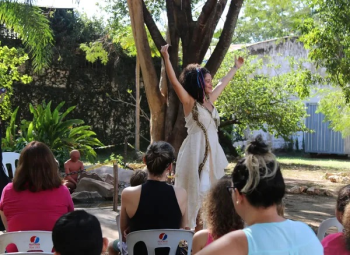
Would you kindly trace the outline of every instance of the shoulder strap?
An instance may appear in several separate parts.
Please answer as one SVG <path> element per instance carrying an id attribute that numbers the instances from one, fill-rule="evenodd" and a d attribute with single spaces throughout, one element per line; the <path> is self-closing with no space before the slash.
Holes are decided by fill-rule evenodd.
<path id="1" fill-rule="evenodd" d="M 197 124 L 202 130 L 204 134 L 205 138 L 205 149 L 204 158 L 202 162 L 199 166 L 198 170 L 199 176 L 200 177 L 201 172 L 206 162 L 208 157 L 209 147 L 209 143 L 207 131 L 203 124 L 199 121 L 199 116 L 197 102 L 195 102 L 194 106 L 192 109 L 192 115 L 194 120 Z"/>

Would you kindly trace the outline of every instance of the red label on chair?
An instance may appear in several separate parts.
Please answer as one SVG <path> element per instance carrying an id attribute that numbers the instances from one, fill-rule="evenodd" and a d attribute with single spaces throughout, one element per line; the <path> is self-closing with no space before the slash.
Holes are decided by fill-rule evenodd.
<path id="1" fill-rule="evenodd" d="M 163 233 L 162 232 L 159 236 L 158 244 L 161 245 L 166 245 L 168 243 L 167 238 L 168 238 L 167 234 Z"/>
<path id="2" fill-rule="evenodd" d="M 37 250 L 35 251 L 40 250 L 40 238 L 36 236 L 32 236 L 30 239 L 29 248 L 30 251 Z"/>

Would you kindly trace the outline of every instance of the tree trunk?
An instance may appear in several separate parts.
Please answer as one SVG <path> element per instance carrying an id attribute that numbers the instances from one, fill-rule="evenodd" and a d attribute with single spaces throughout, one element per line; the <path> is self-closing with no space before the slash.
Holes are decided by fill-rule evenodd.
<path id="1" fill-rule="evenodd" d="M 151 142 L 165 139 L 164 138 L 165 107 L 164 101 L 160 92 L 158 85 L 158 80 L 156 72 L 151 55 L 151 51 L 149 45 L 144 25 L 143 10 L 143 0 L 128 0 L 128 4 L 132 28 L 134 38 L 137 50 L 137 53 L 140 63 L 146 94 L 151 115 L 150 131 L 151 137 Z"/>
<path id="2" fill-rule="evenodd" d="M 136 152 L 140 151 L 140 68 L 139 59 L 140 58 L 136 57 L 136 69 L 135 73 L 136 79 L 135 83 L 136 85 L 136 98 L 135 117 L 135 148 Z"/>

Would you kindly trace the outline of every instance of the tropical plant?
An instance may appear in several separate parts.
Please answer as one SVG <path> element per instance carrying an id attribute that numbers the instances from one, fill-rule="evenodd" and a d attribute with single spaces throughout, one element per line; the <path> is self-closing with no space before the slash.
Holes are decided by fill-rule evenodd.
<path id="1" fill-rule="evenodd" d="M 17 143 L 24 146 L 31 141 L 39 141 L 48 145 L 55 155 L 61 164 L 65 158 L 66 160 L 70 150 L 75 149 L 79 150 L 83 156 L 93 163 L 96 157 L 96 153 L 93 147 L 102 146 L 104 145 L 95 137 L 96 133 L 92 131 L 90 126 L 84 125 L 84 121 L 79 119 L 65 119 L 68 114 L 74 110 L 75 106 L 70 107 L 64 112 L 59 112 L 65 103 L 66 102 L 62 102 L 51 112 L 51 101 L 47 105 L 44 101 L 42 104 L 35 107 L 31 104 L 29 104 L 30 111 L 33 115 L 32 121 L 22 120 L 21 122 L 20 131 L 17 135 L 15 121 L 18 107 L 11 117 L 11 121 L 6 133 L 6 137 L 2 140 L 4 148 L 15 148 Z"/>
<path id="2" fill-rule="evenodd" d="M 0 24 L 5 24 L 6 28 L 12 30 L 18 34 L 19 39 L 21 39 L 33 60 L 33 66 L 35 71 L 39 71 L 49 65 L 52 55 L 53 34 L 50 28 L 49 21 L 40 8 L 35 6 L 19 3 L 16 1 L 4 0 L 0 2 Z"/>
<path id="3" fill-rule="evenodd" d="M 18 81 L 24 83 L 29 83 L 33 80 L 30 76 L 21 74 L 18 69 L 21 65 L 25 63 L 28 58 L 28 56 L 19 50 L 15 48 L 9 48 L 6 46 L 0 48 L 0 88 L 5 88 L 7 91 L 3 101 L 0 105 L 0 119 L 6 119 L 10 116 L 12 111 L 11 106 L 10 99 L 12 95 L 13 91 L 12 89 L 12 85 L 14 81 Z"/>

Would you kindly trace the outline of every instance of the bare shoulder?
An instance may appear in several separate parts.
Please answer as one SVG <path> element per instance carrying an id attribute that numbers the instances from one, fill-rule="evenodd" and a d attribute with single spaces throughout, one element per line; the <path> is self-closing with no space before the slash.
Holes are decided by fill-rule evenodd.
<path id="1" fill-rule="evenodd" d="M 139 193 L 141 190 L 141 185 L 133 187 L 128 187 L 123 190 L 121 196 L 125 198 L 126 197 L 133 196 L 135 194 Z"/>
<path id="2" fill-rule="evenodd" d="M 212 254 L 228 255 L 232 254 L 233 249 L 235 251 L 234 255 L 244 255 L 248 254 L 248 242 L 245 234 L 242 230 L 238 230 L 229 233 L 215 241 L 208 246 L 206 247 L 197 254 L 201 255 Z"/>
<path id="3" fill-rule="evenodd" d="M 194 235 L 193 240 L 198 239 L 203 239 L 207 240 L 209 232 L 208 229 L 204 229 L 204 230 L 197 231 Z"/>
<path id="4" fill-rule="evenodd" d="M 70 158 L 69 160 L 68 160 L 63 164 L 66 165 L 71 163 L 71 162 Z"/>

